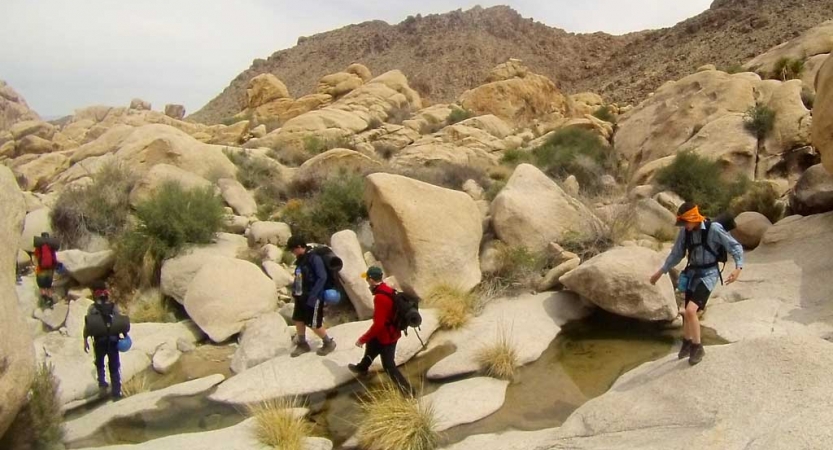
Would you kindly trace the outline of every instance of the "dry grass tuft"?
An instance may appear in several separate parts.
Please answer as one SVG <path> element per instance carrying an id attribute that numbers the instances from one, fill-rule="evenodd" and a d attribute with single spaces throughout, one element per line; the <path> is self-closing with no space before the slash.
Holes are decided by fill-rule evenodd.
<path id="1" fill-rule="evenodd" d="M 149 376 L 144 372 L 138 374 L 122 384 L 122 397 L 131 397 L 142 393 L 151 392 L 153 386 Z"/>
<path id="2" fill-rule="evenodd" d="M 439 312 L 439 321 L 442 328 L 447 329 L 456 329 L 461 327 L 466 324 L 471 316 L 476 313 L 477 307 L 477 296 L 458 287 L 446 284 L 439 284 L 432 289 L 425 297 L 426 306 L 437 308 Z"/>
<path id="3" fill-rule="evenodd" d="M 257 439 L 264 444 L 283 450 L 302 450 L 304 446 L 304 441 L 312 432 L 312 424 L 302 418 L 297 418 L 293 411 L 297 404 L 295 399 L 280 398 L 263 402 L 249 408 L 250 415 L 255 418 L 256 426 L 255 430 Z"/>
<path id="4" fill-rule="evenodd" d="M 479 364 L 486 375 L 500 379 L 509 380 L 513 379 L 519 364 L 517 351 L 514 347 L 508 334 L 505 330 L 501 330 L 498 334 L 497 338 L 495 342 L 482 348 L 478 353 L 476 357 Z"/>
<path id="5" fill-rule="evenodd" d="M 392 382 L 384 382 L 381 387 L 368 392 L 368 398 L 360 400 L 363 413 L 363 418 L 358 430 L 358 435 L 361 448 L 368 450 L 432 450 L 438 447 L 439 435 L 434 429 L 437 421 L 433 407 L 429 404 L 413 397 L 403 395 Z"/>

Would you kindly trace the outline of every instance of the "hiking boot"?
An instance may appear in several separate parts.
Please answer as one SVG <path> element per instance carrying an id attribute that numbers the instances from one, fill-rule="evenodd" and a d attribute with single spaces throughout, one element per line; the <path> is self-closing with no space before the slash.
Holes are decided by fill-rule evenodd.
<path id="1" fill-rule="evenodd" d="M 705 354 L 704 348 L 703 348 L 702 344 L 692 344 L 691 349 L 691 355 L 689 358 L 689 364 L 693 366 L 701 362 Z"/>
<path id="2" fill-rule="evenodd" d="M 300 355 L 311 351 L 311 349 L 309 343 L 305 341 L 303 342 L 297 342 L 296 340 L 296 345 L 295 349 L 291 352 L 290 356 L 294 358 L 295 357 L 300 356 Z"/>
<path id="3" fill-rule="evenodd" d="M 323 345 L 318 349 L 316 353 L 320 356 L 324 356 L 334 351 L 336 347 L 336 342 L 332 339 L 323 342 Z"/>
<path id="4" fill-rule="evenodd" d="M 684 339 L 680 350 L 678 354 L 678 359 L 682 359 L 688 356 L 690 356 L 691 352 L 692 341 L 688 339 Z"/>
<path id="5" fill-rule="evenodd" d="M 368 374 L 368 370 L 364 370 L 360 369 L 358 365 L 352 363 L 347 366 L 349 370 L 353 373 L 357 375 L 365 376 Z"/>
<path id="6" fill-rule="evenodd" d="M 109 384 L 105 381 L 102 381 L 98 383 L 98 385 L 99 389 L 104 390 L 108 389 L 109 388 Z"/>

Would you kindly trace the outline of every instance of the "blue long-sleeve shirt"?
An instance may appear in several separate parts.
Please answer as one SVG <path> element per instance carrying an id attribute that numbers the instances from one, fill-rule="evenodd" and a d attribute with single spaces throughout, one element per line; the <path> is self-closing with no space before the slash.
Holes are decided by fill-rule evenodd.
<path id="1" fill-rule="evenodd" d="M 706 240 L 708 246 L 715 252 L 722 246 L 731 254 L 737 268 L 743 268 L 743 246 L 725 230 L 719 222 L 712 222 Z M 686 231 L 683 227 L 678 235 L 671 252 L 661 269 L 662 273 L 666 273 L 680 262 L 686 255 L 685 235 Z M 696 285 L 698 279 L 703 282 L 710 291 L 714 290 L 719 280 L 719 267 L 715 265 L 706 269 L 700 269 L 696 270 L 694 283 L 689 286 L 693 289 Z M 700 245 L 696 245 L 693 250 L 688 263 L 693 266 L 711 265 L 717 263 L 717 257 Z M 699 229 L 691 233 L 692 244 L 701 244 L 701 230 L 705 228 L 704 222 Z"/>
<path id="2" fill-rule="evenodd" d="M 307 300 L 307 305 L 314 307 L 319 299 L 321 299 L 328 276 L 323 260 L 319 255 L 310 255 L 311 260 L 310 261 L 314 276 L 315 281 L 310 290 Z"/>

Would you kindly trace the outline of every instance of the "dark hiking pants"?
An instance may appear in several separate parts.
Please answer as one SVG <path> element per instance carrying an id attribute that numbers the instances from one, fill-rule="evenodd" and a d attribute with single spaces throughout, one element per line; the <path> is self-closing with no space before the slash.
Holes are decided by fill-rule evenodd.
<path id="1" fill-rule="evenodd" d="M 114 396 L 121 396 L 120 365 L 119 352 L 117 346 L 117 341 L 114 341 L 109 338 L 99 338 L 94 341 L 94 346 L 95 364 L 99 386 L 104 386 L 106 382 L 105 375 L 105 371 L 104 358 L 107 357 L 110 380 L 111 391 Z"/>
<path id="2" fill-rule="evenodd" d="M 377 339 L 371 339 L 365 346 L 365 354 L 358 366 L 361 371 L 367 371 L 375 358 L 380 355 L 382 364 L 384 370 L 404 394 L 409 395 L 413 394 L 412 389 L 408 381 L 396 366 L 395 359 L 396 343 L 384 345 L 380 343 Z"/>

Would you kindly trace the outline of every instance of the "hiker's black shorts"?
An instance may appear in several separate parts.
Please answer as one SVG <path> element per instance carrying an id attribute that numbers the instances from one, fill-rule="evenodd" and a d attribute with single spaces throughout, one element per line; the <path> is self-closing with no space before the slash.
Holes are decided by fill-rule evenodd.
<path id="1" fill-rule="evenodd" d="M 323 302 L 319 299 L 316 303 L 316 307 L 309 307 L 305 300 L 297 297 L 293 299 L 295 304 L 292 316 L 292 320 L 295 322 L 303 322 L 306 326 L 315 329 L 323 327 L 324 306 Z"/>
<path id="2" fill-rule="evenodd" d="M 42 269 L 36 276 L 36 282 L 38 287 L 42 289 L 47 289 L 52 288 L 53 283 L 54 271 L 50 269 Z"/>
<path id="3" fill-rule="evenodd" d="M 687 290 L 685 293 L 685 306 L 686 308 L 689 302 L 694 302 L 698 307 L 698 311 L 704 310 L 711 293 L 705 284 L 702 280 L 697 280 L 696 287 L 692 290 Z"/>

